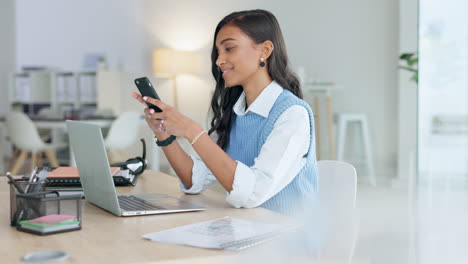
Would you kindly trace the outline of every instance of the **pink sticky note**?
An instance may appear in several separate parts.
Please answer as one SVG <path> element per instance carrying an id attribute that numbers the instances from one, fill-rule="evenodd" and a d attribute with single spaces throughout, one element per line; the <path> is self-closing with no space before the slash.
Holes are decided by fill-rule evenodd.
<path id="1" fill-rule="evenodd" d="M 74 216 L 67 215 L 51 214 L 53 215 L 48 215 L 33 219 L 28 222 L 32 223 L 43 224 L 48 224 L 48 225 L 52 224 L 56 224 L 62 222 L 72 220 L 77 218 Z"/>

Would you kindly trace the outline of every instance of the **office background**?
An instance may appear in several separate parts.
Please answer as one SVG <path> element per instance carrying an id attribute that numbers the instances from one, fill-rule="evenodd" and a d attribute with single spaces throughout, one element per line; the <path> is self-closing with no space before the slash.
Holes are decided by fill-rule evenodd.
<path id="1" fill-rule="evenodd" d="M 465 248 L 468 232 L 466 224 L 468 158 L 467 77 L 467 39 L 468 25 L 465 13 L 467 3 L 456 0 L 315 0 L 275 1 L 259 0 L 220 1 L 208 0 L 192 1 L 186 0 L 166 1 L 152 0 L 50 1 L 2 0 L 0 6 L 0 93 L 7 94 L 9 75 L 27 65 L 45 66 L 67 71 L 81 71 L 86 54 L 95 53 L 105 55 L 109 70 L 152 75 L 152 52 L 160 47 L 196 51 L 201 57 L 198 74 L 181 76 L 177 79 L 180 111 L 202 124 L 207 124 L 206 119 L 210 96 L 214 85 L 210 72 L 210 52 L 214 28 L 220 19 L 232 11 L 257 8 L 268 9 L 276 15 L 282 27 L 293 68 L 303 74 L 306 82 L 334 82 L 338 88 L 332 93 L 334 113 L 362 112 L 368 117 L 378 186 L 370 186 L 360 172 L 360 164 L 354 164 L 358 169 L 358 179 L 365 182 L 358 185 L 357 206 L 362 228 L 357 239 L 356 255 L 371 263 L 464 263 L 468 257 Z M 411 79 L 412 73 L 398 69 L 400 53 L 419 51 L 421 57 L 419 89 Z M 331 158 L 327 137 L 322 136 L 320 151 L 323 159 Z M 7 96 L 0 96 L 0 116 L 4 116 L 9 109 Z M 350 149 L 362 155 L 362 146 L 355 145 L 351 131 Z M 322 125 L 321 135 L 327 135 L 327 125 Z"/>
<path id="2" fill-rule="evenodd" d="M 272 11 L 279 19 L 286 41 L 291 63 L 296 70 L 302 68 L 307 80 L 333 81 L 343 88 L 332 96 L 335 112 L 362 112 L 368 115 L 377 175 L 385 177 L 396 177 L 399 155 L 407 173 L 410 149 L 415 147 L 411 132 L 402 131 L 409 111 L 404 111 L 403 120 L 399 120 L 400 96 L 410 101 L 405 94 L 399 94 L 399 89 L 405 93 L 409 90 L 405 81 L 399 82 L 399 75 L 404 75 L 401 79 L 406 80 L 405 74 L 397 70 L 399 52 L 416 50 L 417 41 L 416 24 L 416 1 L 371 0 L 351 1 L 295 1 L 287 6 L 281 1 L 174 1 L 81 1 L 32 1 L 18 0 L 14 10 L 14 1 L 4 1 L 2 11 L 2 39 L 9 40 L 2 43 L 2 66 L 5 70 L 14 68 L 18 70 L 25 65 L 45 65 L 65 70 L 80 70 L 85 54 L 95 52 L 105 55 L 110 69 L 139 73 L 151 72 L 151 54 L 153 49 L 163 47 L 199 51 L 203 59 L 200 74 L 195 77 L 178 78 L 181 110 L 200 123 L 206 123 L 206 112 L 213 83 L 210 73 L 209 56 L 214 28 L 222 17 L 235 10 L 265 8 Z M 329 151 L 326 144 L 321 144 L 325 157 Z M 6 71 L 2 71 L 2 82 L 6 82 Z M 6 111 L 4 101 L 1 114 Z M 323 135 L 327 126 L 323 126 Z"/>

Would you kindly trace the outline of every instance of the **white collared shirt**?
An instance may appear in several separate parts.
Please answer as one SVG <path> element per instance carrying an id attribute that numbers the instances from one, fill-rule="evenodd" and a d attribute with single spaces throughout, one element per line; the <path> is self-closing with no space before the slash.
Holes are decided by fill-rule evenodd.
<path id="1" fill-rule="evenodd" d="M 303 106 L 292 105 L 280 115 L 275 123 L 274 127 L 261 149 L 259 155 L 254 161 L 254 165 L 249 167 L 238 160 L 234 176 L 233 190 L 226 195 L 226 201 L 236 208 L 244 207 L 248 208 L 257 207 L 272 197 L 288 185 L 304 166 L 306 162 L 305 154 L 307 154 L 310 142 L 310 128 L 308 111 Z M 264 117 L 268 117 L 270 111 L 283 89 L 277 82 L 272 81 L 246 110 L 245 92 L 243 92 L 233 108 L 236 115 L 240 116 L 253 112 Z M 199 157 L 191 156 L 194 162 L 192 173 L 192 186 L 189 190 L 181 183 L 181 190 L 186 193 L 194 194 L 199 193 L 217 181 L 213 174 Z"/>

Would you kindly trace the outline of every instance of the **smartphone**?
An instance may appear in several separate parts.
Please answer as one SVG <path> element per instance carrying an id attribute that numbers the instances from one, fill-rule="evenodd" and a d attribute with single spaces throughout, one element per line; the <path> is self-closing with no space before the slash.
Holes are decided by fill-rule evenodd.
<path id="1" fill-rule="evenodd" d="M 142 77 L 134 80 L 135 84 L 137 87 L 141 95 L 161 100 L 150 81 L 147 77 Z M 158 107 L 150 103 L 146 102 L 146 103 L 149 108 L 153 109 L 157 112 L 162 112 L 162 110 Z"/>

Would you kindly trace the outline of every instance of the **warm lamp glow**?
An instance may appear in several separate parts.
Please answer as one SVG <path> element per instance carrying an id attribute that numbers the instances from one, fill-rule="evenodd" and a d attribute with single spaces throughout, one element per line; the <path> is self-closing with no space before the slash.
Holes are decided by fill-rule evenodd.
<path id="1" fill-rule="evenodd" d="M 155 75 L 168 77 L 174 76 L 178 74 L 196 74 L 200 72 L 200 61 L 199 54 L 195 52 L 189 51 L 184 51 L 172 49 L 156 49 L 153 53 L 153 70 Z"/>
<path id="2" fill-rule="evenodd" d="M 173 79 L 174 97 L 174 105 L 177 110 L 178 108 L 178 103 L 177 80 L 177 75 L 184 74 L 196 74 L 200 72 L 200 56 L 198 53 L 191 51 L 184 51 L 172 49 L 156 49 L 153 53 L 153 70 L 155 75 L 162 77 L 168 77 Z"/>

